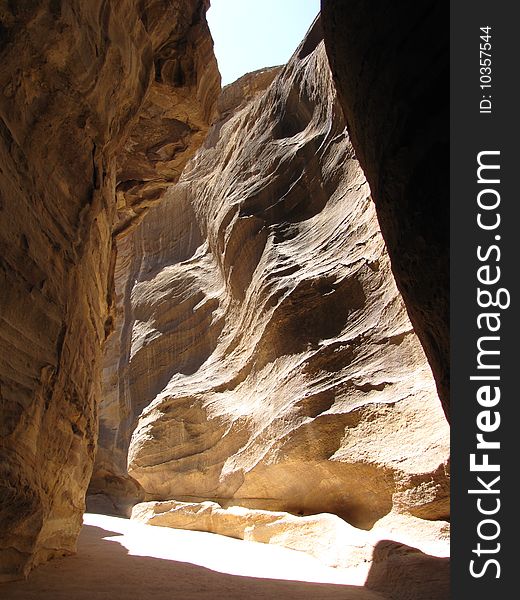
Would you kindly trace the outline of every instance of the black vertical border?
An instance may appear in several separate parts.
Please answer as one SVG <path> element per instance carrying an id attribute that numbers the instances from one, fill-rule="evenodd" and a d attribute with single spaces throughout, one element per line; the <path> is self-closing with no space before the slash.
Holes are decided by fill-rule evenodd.
<path id="1" fill-rule="evenodd" d="M 520 423 L 517 406 L 520 402 L 520 342 L 518 281 L 520 277 L 520 217 L 517 208 L 520 203 L 520 107 L 519 80 L 520 54 L 520 21 L 517 17 L 517 4 L 506 0 L 452 0 L 450 7 L 451 78 L 450 93 L 451 109 L 450 132 L 451 138 L 450 177 L 451 199 L 451 337 L 452 367 L 451 390 L 452 424 L 452 598 L 458 600 L 465 598 L 495 600 L 514 596 L 516 576 L 520 569 L 516 564 L 516 534 L 519 529 L 516 511 L 520 456 Z M 496 579 L 496 568 L 489 568 L 482 578 L 471 577 L 469 563 L 478 542 L 477 525 L 483 517 L 476 508 L 476 497 L 466 492 L 475 487 L 476 474 L 470 472 L 469 455 L 475 451 L 479 407 L 476 401 L 477 384 L 468 378 L 476 373 L 477 339 L 477 269 L 479 265 L 475 249 L 480 245 L 488 246 L 497 232 L 500 236 L 502 286 L 510 290 L 512 306 L 501 312 L 501 401 L 499 405 L 501 425 L 496 438 L 501 440 L 501 449 L 492 455 L 500 461 L 500 490 L 501 508 L 496 518 L 501 524 L 500 551 L 488 557 L 498 559 L 501 569 L 500 578 Z M 484 232 L 477 227 L 477 195 L 482 186 L 477 185 L 477 154 L 484 150 L 500 150 L 500 207 L 501 220 L 500 231 Z M 491 26 L 492 58 L 492 114 L 479 114 L 479 103 L 483 93 L 480 87 L 480 27 Z"/>

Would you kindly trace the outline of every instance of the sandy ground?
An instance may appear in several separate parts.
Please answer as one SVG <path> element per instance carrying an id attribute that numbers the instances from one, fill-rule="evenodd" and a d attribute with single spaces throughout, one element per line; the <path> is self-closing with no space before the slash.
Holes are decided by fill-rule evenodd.
<path id="1" fill-rule="evenodd" d="M 76 556 L 55 560 L 35 570 L 27 581 L 15 582 L 0 586 L 1 599 L 46 600 L 245 600 L 255 599 L 320 600 L 383 600 L 382 596 L 359 585 L 359 574 L 326 567 L 309 555 L 277 546 L 237 540 L 213 534 L 154 527 L 119 518 L 86 513 Z"/>

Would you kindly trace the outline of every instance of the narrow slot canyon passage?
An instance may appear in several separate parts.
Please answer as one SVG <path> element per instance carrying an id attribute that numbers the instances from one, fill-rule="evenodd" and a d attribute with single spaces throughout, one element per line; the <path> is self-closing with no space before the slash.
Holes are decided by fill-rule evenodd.
<path id="1" fill-rule="evenodd" d="M 388 209 L 388 202 L 418 191 L 429 212 L 423 162 L 427 139 L 416 149 L 407 130 L 398 142 L 375 116 L 374 134 L 384 154 L 367 147 L 359 128 L 366 116 L 352 99 L 335 42 L 339 25 L 358 28 L 359 42 L 347 50 L 362 93 L 366 73 L 355 70 L 370 43 L 369 11 L 352 1 L 348 16 L 327 1 L 287 63 L 249 72 L 223 88 L 206 17 L 207 0 L 128 1 L 89 8 L 81 0 L 0 11 L 4 98 L 0 102 L 0 199 L 2 259 L 0 397 L 1 401 L 0 574 L 2 596 L 11 599 L 154 598 L 206 599 L 287 598 L 374 600 L 444 600 L 449 596 L 450 474 L 448 375 L 444 370 L 444 246 L 431 264 L 430 289 L 421 289 L 425 269 L 418 240 L 405 246 L 416 258 L 396 258 L 395 227 L 406 237 L 419 221 L 420 206 Z M 391 35 L 375 26 L 374 31 L 390 49 L 433 27 L 428 10 L 405 19 L 397 9 Z M 399 68 L 390 67 L 397 108 L 403 88 Z M 410 151 L 406 167 L 387 156 L 392 141 L 396 155 Z M 381 70 L 380 56 L 368 51 L 367 69 Z"/>

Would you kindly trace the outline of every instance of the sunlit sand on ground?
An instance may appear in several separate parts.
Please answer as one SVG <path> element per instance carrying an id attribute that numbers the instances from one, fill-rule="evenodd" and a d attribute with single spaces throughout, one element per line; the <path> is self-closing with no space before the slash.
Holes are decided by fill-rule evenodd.
<path id="1" fill-rule="evenodd" d="M 170 529 L 146 525 L 121 518 L 86 513 L 76 556 L 51 561 L 35 570 L 27 581 L 13 582 L 2 586 L 2 597 L 11 600 L 98 600 L 192 600 L 286 599 L 311 600 L 382 600 L 382 596 L 362 587 L 364 578 L 361 572 L 336 569 L 323 565 L 316 559 L 304 553 L 272 545 L 238 540 L 214 534 Z"/>

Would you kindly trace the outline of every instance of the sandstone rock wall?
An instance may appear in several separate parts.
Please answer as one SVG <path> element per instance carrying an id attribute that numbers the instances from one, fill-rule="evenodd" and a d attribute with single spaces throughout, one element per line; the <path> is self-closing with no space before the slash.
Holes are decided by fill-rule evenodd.
<path id="1" fill-rule="evenodd" d="M 402 229 L 385 230 L 393 267 L 445 399 L 445 295 L 435 276 L 443 273 L 442 221 L 431 239 L 417 225 L 438 214 L 409 199 L 436 198 L 421 187 L 432 150 L 411 140 L 410 157 L 386 139 L 385 118 L 399 132 L 398 124 L 376 103 L 366 114 L 379 114 L 372 125 L 363 116 L 369 85 L 361 78 L 354 112 L 343 87 L 341 99 L 353 134 L 353 148 L 328 65 L 318 21 L 286 67 L 249 75 L 221 94 L 216 120 L 206 139 L 207 123 L 213 119 L 219 80 L 205 18 L 208 0 L 41 1 L 3 3 L 0 11 L 0 579 L 25 575 L 34 564 L 74 549 L 97 443 L 97 404 L 101 397 L 101 429 L 91 492 L 110 496 L 117 510 L 126 510 L 138 500 L 218 501 L 220 505 L 306 513 L 332 512 L 365 529 L 390 514 L 420 519 L 442 519 L 448 515 L 448 427 L 438 405 L 430 369 L 397 291 L 367 183 L 354 150 L 358 152 L 379 206 L 415 217 Z M 439 310 L 426 295 L 421 309 L 414 298 L 439 289 Z M 405 139 L 422 115 L 405 109 L 410 125 L 403 128 Z M 419 268 L 411 257 L 428 247 Z M 391 204 L 406 189 L 404 206 Z M 415 107 L 421 105 L 420 90 L 411 97 Z M 425 121 L 433 132 L 436 117 Z M 192 155 L 205 138 L 204 150 Z"/>
<path id="2" fill-rule="evenodd" d="M 450 341 L 449 330 L 449 29 L 449 2 L 442 0 L 412 1 L 348 0 L 344 1 L 322 0 L 322 14 L 326 45 L 340 100 L 348 122 L 354 148 L 372 189 L 380 226 L 392 263 L 392 269 L 412 322 L 430 363 L 444 410 L 449 420 Z"/>
<path id="3" fill-rule="evenodd" d="M 173 195 L 169 182 L 160 196 L 164 201 L 153 209 L 153 217 L 147 219 L 127 235 L 125 231 L 117 236 L 117 254 L 115 262 L 115 306 L 114 333 L 107 341 L 104 358 L 100 412 L 100 429 L 95 467 L 89 490 L 89 505 L 94 509 L 129 515 L 133 504 L 146 496 L 137 481 L 127 475 L 127 456 L 130 439 L 137 418 L 144 407 L 164 385 L 164 372 L 175 368 L 179 348 L 166 336 L 162 341 L 164 356 L 158 361 L 155 353 L 139 366 L 139 360 L 130 361 L 134 319 L 131 296 L 134 283 L 151 273 L 158 272 L 162 266 L 182 261 L 190 257 L 203 242 L 200 230 L 186 193 L 182 191 Z M 225 87 L 218 99 L 218 118 L 208 137 L 208 143 L 218 138 L 221 125 L 238 107 L 242 106 L 271 83 L 281 67 L 275 67 L 244 76 L 233 85 Z M 188 349 L 191 341 L 187 339 L 184 350 Z M 96 498 L 96 494 L 104 494 L 104 499 Z"/>
<path id="4" fill-rule="evenodd" d="M 179 183 L 168 188 L 160 205 L 150 209 L 139 227 L 126 237 L 127 248 L 116 264 L 118 319 L 112 350 L 106 354 L 101 422 L 103 430 L 96 492 L 106 488 L 116 504 L 126 504 L 119 490 L 132 488 L 135 499 L 200 501 L 298 513 L 332 512 L 365 529 L 392 510 L 434 520 L 448 516 L 448 428 L 437 398 L 433 378 L 394 281 L 366 179 L 354 153 L 333 84 L 318 22 L 285 68 L 275 78 L 264 93 L 256 86 L 251 100 L 243 102 L 243 80 L 225 94 L 234 99 L 210 132 L 202 150 L 189 162 Z"/>
<path id="5" fill-rule="evenodd" d="M 128 180 L 173 179 L 203 135 L 218 89 L 218 74 L 204 17 L 206 1 L 180 0 L 168 3 L 155 0 L 72 1 L 12 2 L 0 5 L 0 280 L 0 578 L 12 578 L 28 572 L 32 565 L 74 549 L 84 507 L 84 495 L 91 475 L 97 435 L 97 402 L 100 391 L 101 347 L 113 324 L 109 311 L 112 301 L 114 260 L 113 229 L 134 216 L 134 195 L 116 199 L 117 180 L 129 192 Z M 152 130 L 156 119 L 172 113 L 167 148 L 159 135 L 142 149 L 153 168 L 127 158 L 127 153 L 143 130 Z M 164 104 L 181 100 L 185 102 L 177 112 Z"/>

